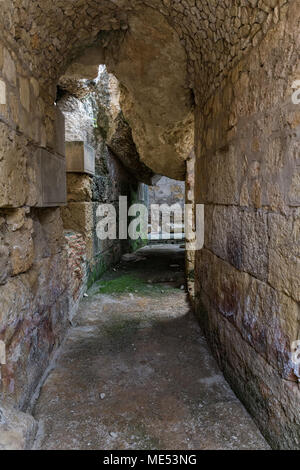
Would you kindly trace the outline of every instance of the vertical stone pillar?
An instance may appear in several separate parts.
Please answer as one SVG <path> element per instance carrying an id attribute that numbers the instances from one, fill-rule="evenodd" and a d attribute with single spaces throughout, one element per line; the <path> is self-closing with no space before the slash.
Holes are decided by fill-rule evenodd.
<path id="1" fill-rule="evenodd" d="M 192 204 L 192 229 L 195 234 L 196 223 L 195 218 L 195 154 L 194 149 L 189 156 L 186 162 L 186 175 L 185 194 L 186 204 Z M 190 245 L 194 242 L 194 235 L 189 234 L 187 230 L 185 230 L 186 234 L 186 271 L 187 283 L 188 289 L 192 303 L 194 300 L 194 295 L 195 291 L 194 287 L 195 267 L 195 251 L 188 249 Z"/>

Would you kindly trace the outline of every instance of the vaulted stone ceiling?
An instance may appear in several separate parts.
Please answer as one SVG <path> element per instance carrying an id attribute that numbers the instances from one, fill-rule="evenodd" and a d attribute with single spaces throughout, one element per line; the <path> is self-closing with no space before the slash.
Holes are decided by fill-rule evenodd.
<path id="1" fill-rule="evenodd" d="M 185 162 L 193 146 L 194 130 L 193 116 L 194 98 L 201 106 L 220 84 L 234 64 L 253 46 L 257 45 L 268 29 L 279 21 L 280 7 L 287 1 L 282 0 L 101 0 L 3 0 L 1 4 L 2 12 L 0 20 L 3 24 L 1 28 L 4 39 L 41 82 L 50 102 L 54 100 L 58 79 L 71 67 L 68 73 L 81 73 L 81 76 L 93 74 L 93 66 L 105 63 L 110 71 L 115 74 L 124 87 L 122 109 L 133 130 L 133 137 L 142 161 L 155 172 L 179 179 L 184 178 Z"/>

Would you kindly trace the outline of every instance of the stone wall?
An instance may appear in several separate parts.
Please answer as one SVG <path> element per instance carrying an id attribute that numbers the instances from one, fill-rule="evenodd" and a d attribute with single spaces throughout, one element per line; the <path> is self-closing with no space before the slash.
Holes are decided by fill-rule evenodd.
<path id="1" fill-rule="evenodd" d="M 153 184 L 149 188 L 149 204 L 148 217 L 149 225 L 148 230 L 151 243 L 184 243 L 184 227 L 183 223 L 184 219 L 183 215 L 185 199 L 185 182 L 172 179 L 165 177 L 157 176 L 153 178 Z M 182 211 L 175 215 L 174 211 L 170 210 L 173 205 L 179 207 Z M 156 211 L 158 205 L 160 206 L 159 211 Z"/>
<path id="2" fill-rule="evenodd" d="M 139 183 L 131 186 L 129 202 L 130 205 L 143 205 L 146 209 L 149 205 L 149 190 L 148 186 L 143 183 Z M 148 232 L 147 227 L 144 227 L 143 224 L 139 224 L 137 227 L 138 238 L 136 239 L 129 238 L 128 241 L 129 251 L 133 252 L 139 249 L 148 244 Z M 136 221 L 141 214 L 139 211 L 136 211 L 135 215 L 128 218 L 129 226 Z"/>
<path id="3" fill-rule="evenodd" d="M 126 89 L 125 117 L 129 120 L 134 133 L 134 138 L 143 161 L 157 173 L 176 178 L 184 178 L 184 161 L 192 150 L 194 125 L 193 114 L 194 97 L 201 105 L 219 87 L 223 79 L 245 54 L 258 45 L 269 29 L 277 25 L 281 14 L 290 2 L 286 0 L 204 0 L 200 2 L 193 0 L 144 0 L 105 0 L 100 3 L 96 0 L 65 0 L 45 1 L 40 9 L 39 0 L 1 0 L 2 14 L 0 20 L 1 35 L 10 49 L 18 54 L 41 85 L 47 115 L 46 132 L 48 141 L 53 133 L 51 126 L 51 115 L 57 81 L 69 66 L 79 64 L 80 68 L 105 62 Z M 161 159 L 156 147 L 163 147 L 165 158 Z"/>
<path id="4" fill-rule="evenodd" d="M 195 245 L 196 221 L 195 200 L 195 168 L 196 158 L 195 153 L 196 152 L 192 151 L 186 163 L 186 170 L 185 193 L 185 203 L 191 206 L 192 210 L 191 215 L 192 220 L 190 221 L 188 226 L 188 230 L 185 230 L 186 234 L 186 271 L 187 285 L 190 298 L 192 304 L 194 304 L 195 292 L 195 258 L 196 254 Z M 202 232 L 204 229 L 202 226 Z M 203 219 L 201 222 L 203 223 Z"/>
<path id="5" fill-rule="evenodd" d="M 197 127 L 196 201 L 205 204 L 205 246 L 196 256 L 197 312 L 215 354 L 226 376 L 236 392 L 248 408 L 270 443 L 276 448 L 300 448 L 300 429 L 299 410 L 300 404 L 299 371 L 291 359 L 292 343 L 300 338 L 299 215 L 300 196 L 299 167 L 300 107 L 292 103 L 293 81 L 300 78 L 299 59 L 299 2 L 291 2 L 287 14 L 256 48 L 233 69 L 218 91 L 207 103 L 204 110 L 198 108 Z"/>
<path id="6" fill-rule="evenodd" d="M 132 130 L 129 148 L 136 147 L 134 165 L 140 160 L 155 173 L 184 179 L 185 161 L 193 147 L 194 105 L 196 109 L 196 201 L 205 204 L 205 246 L 196 258 L 197 309 L 203 326 L 224 372 L 274 447 L 299 448 L 299 394 L 298 373 L 290 359 L 291 342 L 299 338 L 299 193 L 298 159 L 299 151 L 299 108 L 291 103 L 291 84 L 299 75 L 299 0 L 169 0 L 127 0 L 63 0 L 45 1 L 41 9 L 39 0 L 2 0 L 0 20 L 0 298 L 0 341 L 4 342 L 6 359 L 1 366 L 1 396 L 19 408 L 25 408 L 68 324 L 69 299 L 64 231 L 59 207 L 64 202 L 63 194 L 56 200 L 64 175 L 63 122 L 57 106 L 57 83 L 67 70 L 77 74 L 80 69 L 91 74 L 94 64 L 106 63 L 121 81 L 124 119 Z M 69 205 L 80 212 L 79 219 L 92 226 L 95 193 L 107 194 L 99 173 L 91 188 L 90 177 L 80 181 L 80 191 L 69 191 Z M 97 252 L 90 231 L 84 239 L 91 260 Z M 117 164 L 113 163 L 107 174 L 113 175 Z M 69 208 L 64 221 L 74 219 Z M 112 200 L 119 189 L 113 182 Z"/>
<path id="7" fill-rule="evenodd" d="M 96 173 L 94 177 L 85 174 L 71 173 L 67 174 L 67 205 L 61 207 L 37 207 L 48 205 L 45 196 L 48 187 L 54 189 L 54 197 L 65 184 L 65 164 L 55 170 L 60 172 L 51 174 L 52 157 L 64 163 L 64 132 L 65 122 L 57 104 L 53 107 L 48 121 L 38 83 L 30 77 L 29 71 L 21 69 L 16 57 L 3 47 L 0 52 L 5 59 L 1 68 L 5 92 L 1 105 L 0 198 L 0 301 L 1 381 L 1 402 L 25 411 L 29 406 L 33 394 L 49 364 L 50 359 L 62 340 L 84 291 L 109 266 L 118 261 L 123 251 L 130 248 L 119 241 L 99 241 L 96 235 L 96 208 L 100 202 L 111 202 L 117 207 L 119 194 L 131 196 L 132 187 L 136 187 L 137 180 L 109 150 L 96 126 L 98 106 L 92 93 L 80 100 L 72 95 L 60 103 L 61 108 L 66 114 L 66 138 L 86 141 L 94 146 L 96 153 Z M 50 164 L 44 168 L 47 186 L 42 185 L 41 162 Z M 53 200 L 49 204 L 55 206 L 65 201 Z M 50 133 L 51 141 L 45 138 L 46 127 Z M 52 121 L 49 128 L 46 123 Z"/>
<path id="8" fill-rule="evenodd" d="M 1 394 L 7 401 L 11 401 L 22 409 L 26 409 L 43 372 L 48 365 L 51 354 L 60 342 L 68 325 L 68 274 L 66 253 L 64 247 L 63 228 L 59 209 L 21 209 L 1 209 L 0 224 L 1 229 L 0 242 L 1 247 L 0 316 L 0 340 L 4 342 L 5 348 L 5 363 L 1 365 Z"/>
<path id="9" fill-rule="evenodd" d="M 87 249 L 84 237 L 81 233 L 68 230 L 65 231 L 66 249 L 67 255 L 69 276 L 68 277 L 68 288 L 69 308 L 68 315 L 71 322 L 77 311 L 79 303 L 85 293 L 87 287 L 88 275 Z"/>

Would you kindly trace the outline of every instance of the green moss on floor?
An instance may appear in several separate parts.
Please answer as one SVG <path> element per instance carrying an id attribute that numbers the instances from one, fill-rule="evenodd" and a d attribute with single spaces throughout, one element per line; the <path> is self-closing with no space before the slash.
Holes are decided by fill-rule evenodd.
<path id="1" fill-rule="evenodd" d="M 170 290 L 178 290 L 171 287 L 160 284 L 151 284 L 131 275 L 123 275 L 119 277 L 111 280 L 101 280 L 96 283 L 98 288 L 95 293 L 98 294 L 114 294 L 133 293 L 145 295 L 170 293 Z"/>

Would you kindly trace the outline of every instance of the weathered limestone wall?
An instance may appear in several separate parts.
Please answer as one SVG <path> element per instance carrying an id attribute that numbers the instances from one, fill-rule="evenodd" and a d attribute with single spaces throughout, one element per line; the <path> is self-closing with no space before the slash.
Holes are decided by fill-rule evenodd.
<path id="1" fill-rule="evenodd" d="M 189 226 L 193 232 L 190 235 L 189 229 L 185 230 L 186 242 L 186 274 L 188 291 L 189 293 L 191 302 L 194 303 L 195 291 L 195 260 L 196 252 L 193 248 L 192 244 L 195 243 L 196 224 L 195 199 L 195 170 L 196 158 L 195 153 L 193 150 L 186 162 L 186 170 L 185 193 L 185 203 L 192 207 L 191 215 L 192 219 L 189 224 Z"/>
<path id="2" fill-rule="evenodd" d="M 133 206 L 135 204 L 144 206 L 147 208 L 149 204 L 149 195 L 148 186 L 143 183 L 139 183 L 135 185 L 131 185 L 130 192 L 129 204 Z M 138 235 L 137 239 L 128 238 L 128 243 L 129 251 L 133 252 L 139 249 L 148 244 L 148 231 L 146 227 L 145 228 L 140 223 L 137 229 Z M 138 210 L 135 215 L 128 218 L 129 226 L 141 214 Z"/>
<path id="3" fill-rule="evenodd" d="M 106 63 L 125 87 L 128 95 L 127 104 L 132 103 L 125 112 L 134 131 L 134 136 L 144 161 L 157 173 L 180 179 L 184 178 L 184 161 L 193 147 L 193 95 L 202 105 L 208 96 L 217 89 L 234 65 L 250 50 L 258 44 L 269 28 L 278 22 L 281 6 L 288 4 L 287 0 L 204 0 L 200 2 L 193 0 L 153 0 L 149 1 L 137 0 L 64 0 L 44 1 L 42 9 L 39 0 L 1 0 L 0 33 L 10 48 L 16 52 L 28 66 L 44 90 L 52 95 L 50 100 L 46 96 L 47 119 L 46 128 L 47 134 L 51 134 L 51 106 L 55 97 L 55 87 L 58 80 L 74 59 L 81 67 Z M 156 150 L 156 144 L 164 148 L 165 159 L 161 159 Z"/>
<path id="4" fill-rule="evenodd" d="M 39 207 L 49 204 L 44 199 L 46 188 L 41 184 L 40 163 L 40 154 L 51 170 L 52 158 L 63 162 L 51 175 L 46 167 L 45 175 L 54 189 L 54 197 L 65 177 L 64 150 L 64 121 L 60 112 L 26 67 L 22 67 L 16 55 L 0 44 L 0 82 L 1 86 L 0 126 L 0 278 L 1 406 L 7 403 L 24 410 L 28 407 L 34 391 L 48 365 L 52 354 L 61 342 L 87 282 L 97 278 L 106 267 L 119 259 L 123 248 L 120 243 L 99 242 L 95 234 L 96 222 L 95 210 L 98 202 L 117 202 L 119 194 L 130 194 L 130 184 L 137 182 L 109 151 L 101 139 L 94 138 L 93 144 L 97 153 L 96 176 L 68 174 L 68 206 L 63 209 Z M 69 136 L 89 140 L 88 135 L 95 123 L 84 105 L 74 98 L 76 106 L 80 103 L 84 110 L 81 121 L 67 129 Z M 49 205 L 56 206 L 64 201 L 53 199 Z M 76 230 L 73 234 L 65 233 L 64 228 Z M 61 211 L 65 213 L 63 225 Z"/>
<path id="5" fill-rule="evenodd" d="M 1 366 L 1 396 L 14 403 L 20 408 L 26 408 L 43 372 L 47 366 L 51 353 L 61 340 L 68 323 L 68 274 L 66 253 L 64 249 L 63 228 L 59 209 L 40 209 L 21 208 L 17 209 L 4 209 L 0 211 L 1 281 L 0 279 L 0 340 L 4 342 L 6 358 Z"/>
<path id="6" fill-rule="evenodd" d="M 13 51 L 0 44 L 0 203 L 0 339 L 4 353 L 1 362 L 1 398 L 25 410 L 44 370 L 48 366 L 50 354 L 60 342 L 68 323 L 68 307 L 66 257 L 64 249 L 63 228 L 59 210 L 55 208 L 37 209 L 44 202 L 38 163 L 42 148 L 50 163 L 58 161 L 63 172 L 63 149 L 62 145 L 63 125 L 61 117 L 54 106 L 51 111 L 53 126 L 52 146 L 47 146 L 45 104 L 39 84 L 27 66 L 23 65 Z"/>
<path id="7" fill-rule="evenodd" d="M 215 95 L 207 103 L 203 111 L 198 108 L 197 131 L 196 201 L 205 204 L 205 246 L 196 257 L 196 294 L 197 312 L 215 354 L 226 376 L 239 396 L 246 405 L 269 441 L 275 448 L 300 448 L 300 403 L 299 370 L 291 360 L 291 342 L 300 339 L 300 307 L 299 247 L 300 211 L 299 162 L 300 106 L 292 103 L 292 83 L 300 77 L 299 61 L 300 39 L 299 33 L 300 19 L 299 1 L 291 1 L 288 8 L 282 10 L 280 20 L 255 49 L 234 68 Z"/>

